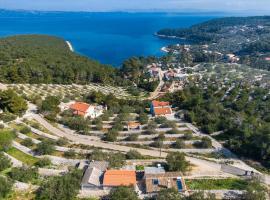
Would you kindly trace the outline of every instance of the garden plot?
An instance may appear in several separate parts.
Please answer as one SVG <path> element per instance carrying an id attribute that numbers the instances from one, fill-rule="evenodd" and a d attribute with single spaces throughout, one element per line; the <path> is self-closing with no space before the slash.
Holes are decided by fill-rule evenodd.
<path id="1" fill-rule="evenodd" d="M 121 87 L 105 86 L 97 84 L 79 85 L 74 84 L 72 85 L 47 84 L 10 84 L 5 86 L 9 87 L 7 88 L 11 88 L 15 89 L 18 93 L 24 94 L 27 96 L 34 96 L 38 95 L 44 98 L 49 95 L 55 95 L 59 96 L 59 95 L 67 98 L 71 97 L 78 98 L 84 96 L 84 95 L 90 93 L 88 92 L 95 91 L 100 92 L 106 95 L 112 94 L 116 96 L 118 98 L 128 98 L 132 96 L 125 89 Z"/>

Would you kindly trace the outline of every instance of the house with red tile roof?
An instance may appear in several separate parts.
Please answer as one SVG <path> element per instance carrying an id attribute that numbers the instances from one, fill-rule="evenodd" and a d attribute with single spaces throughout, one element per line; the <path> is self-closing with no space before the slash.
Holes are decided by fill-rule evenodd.
<path id="1" fill-rule="evenodd" d="M 151 104 L 150 111 L 153 116 L 163 116 L 170 115 L 172 114 L 172 110 L 169 102 L 158 101 L 154 100 Z"/>
<path id="2" fill-rule="evenodd" d="M 87 118 L 85 117 L 95 118 L 103 114 L 104 109 L 103 106 L 90 105 L 90 104 L 82 102 L 72 102 L 69 104 L 69 108 L 73 113 L 75 115 L 81 116 Z"/>
<path id="3" fill-rule="evenodd" d="M 136 181 L 136 172 L 133 170 L 108 170 L 104 173 L 103 184 L 103 188 L 108 189 L 113 187 L 124 186 L 135 186 L 137 182 Z"/>

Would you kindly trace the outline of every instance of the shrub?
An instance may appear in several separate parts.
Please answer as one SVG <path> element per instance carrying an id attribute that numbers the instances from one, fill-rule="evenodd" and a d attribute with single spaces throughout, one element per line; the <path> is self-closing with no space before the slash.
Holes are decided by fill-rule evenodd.
<path id="1" fill-rule="evenodd" d="M 180 131 L 178 129 L 174 128 L 166 132 L 168 134 L 180 134 Z"/>
<path id="2" fill-rule="evenodd" d="M 162 148 L 163 144 L 163 142 L 159 140 L 158 141 L 154 141 L 154 142 L 150 144 L 150 146 L 158 148 Z"/>
<path id="3" fill-rule="evenodd" d="M 55 147 L 53 145 L 51 141 L 47 140 L 43 141 L 37 145 L 36 152 L 41 155 L 45 155 L 49 154 L 48 155 L 53 153 L 55 151 Z"/>
<path id="4" fill-rule="evenodd" d="M 126 141 L 137 141 L 139 136 L 138 134 L 133 134 L 129 135 L 126 139 Z"/>
<path id="5" fill-rule="evenodd" d="M 105 135 L 103 139 L 106 141 L 113 142 L 117 141 L 117 138 L 119 134 L 117 131 L 112 129 L 113 130 L 111 130 L 107 133 Z"/>
<path id="6" fill-rule="evenodd" d="M 174 128 L 175 130 L 176 126 L 176 123 L 173 121 L 166 121 L 165 123 L 161 123 L 163 124 L 159 127 L 164 128 Z"/>
<path id="7" fill-rule="evenodd" d="M 75 199 L 79 192 L 80 187 L 80 183 L 82 174 L 81 171 L 76 170 L 69 173 L 63 176 L 50 178 L 46 181 L 43 182 L 38 190 L 37 189 L 36 196 L 36 200 L 43 200 L 47 199 L 60 200 L 71 200 Z"/>
<path id="8" fill-rule="evenodd" d="M 116 122 L 112 128 L 113 129 L 114 129 L 118 131 L 123 131 L 124 128 L 122 123 L 120 122 Z"/>
<path id="9" fill-rule="evenodd" d="M 190 164 L 189 163 L 185 158 L 185 154 L 184 153 L 176 152 L 172 152 L 168 154 L 166 158 L 168 169 L 170 171 L 180 171 L 184 172 L 188 170 Z"/>
<path id="10" fill-rule="evenodd" d="M 16 115 L 12 114 L 13 113 L 3 112 L 5 113 L 1 113 L 0 116 L 0 121 L 2 121 L 6 123 L 12 121 L 16 119 Z"/>
<path id="11" fill-rule="evenodd" d="M 164 141 L 166 138 L 164 133 L 160 133 L 158 136 L 158 137 L 155 138 L 155 140 L 160 141 Z"/>
<path id="12" fill-rule="evenodd" d="M 208 148 L 211 148 L 212 147 L 212 143 L 211 139 L 207 137 L 203 137 L 201 141 L 202 142 L 198 142 L 194 144 L 195 147 L 200 148 L 206 148 L 204 149 Z"/>
<path id="13" fill-rule="evenodd" d="M 139 117 L 136 119 L 142 124 L 147 124 L 149 119 L 148 115 L 145 113 L 140 113 Z"/>
<path id="14" fill-rule="evenodd" d="M 42 167 L 50 166 L 51 164 L 51 160 L 50 159 L 45 157 L 46 158 L 41 158 L 37 163 L 36 161 L 35 166 L 43 168 Z"/>
<path id="15" fill-rule="evenodd" d="M 4 153 L 0 152 L 0 172 L 12 166 L 11 163 L 10 159 L 6 156 L 5 157 Z"/>
<path id="16" fill-rule="evenodd" d="M 22 167 L 20 168 L 12 168 L 11 173 L 10 171 L 8 175 L 9 175 L 12 179 L 23 182 L 29 182 L 33 180 L 38 178 L 38 170 L 35 168 Z"/>
<path id="17" fill-rule="evenodd" d="M 185 148 L 185 143 L 182 139 L 178 138 L 175 143 L 174 146 L 174 148 L 181 149 Z"/>
<path id="18" fill-rule="evenodd" d="M 68 144 L 69 143 L 67 138 L 61 138 L 63 137 L 59 138 L 56 142 L 56 144 L 60 146 L 64 146 Z"/>
<path id="19" fill-rule="evenodd" d="M 156 117 L 155 120 L 156 123 L 159 124 L 163 124 L 167 122 L 168 121 L 166 117 Z"/>
<path id="20" fill-rule="evenodd" d="M 12 189 L 12 185 L 13 185 L 11 181 L 7 178 L 2 176 L 0 176 L 0 199 L 4 199 L 11 193 Z"/>
<path id="21" fill-rule="evenodd" d="M 193 136 L 192 133 L 185 133 L 183 138 L 186 140 L 191 140 Z"/>
<path id="22" fill-rule="evenodd" d="M 22 145 L 28 147 L 32 147 L 34 144 L 31 138 L 28 138 L 24 139 L 21 143 Z"/>
<path id="23" fill-rule="evenodd" d="M 66 152 L 64 152 L 64 156 L 68 158 L 74 158 L 76 156 L 76 152 L 75 151 L 71 149 L 72 150 L 70 150 Z"/>
<path id="24" fill-rule="evenodd" d="M 127 152 L 126 157 L 126 159 L 131 159 L 129 160 L 136 159 L 143 159 L 143 157 L 138 151 L 134 150 L 129 150 L 131 151 Z"/>
<path id="25" fill-rule="evenodd" d="M 23 134 L 27 134 L 31 132 L 31 129 L 29 127 L 25 126 L 19 131 Z"/>
<path id="26" fill-rule="evenodd" d="M 139 200 L 137 193 L 134 190 L 134 189 L 130 187 L 120 186 L 121 187 L 114 188 L 114 189 L 110 191 L 109 198 L 111 200 L 118 200 L 122 199 L 135 200 Z"/>

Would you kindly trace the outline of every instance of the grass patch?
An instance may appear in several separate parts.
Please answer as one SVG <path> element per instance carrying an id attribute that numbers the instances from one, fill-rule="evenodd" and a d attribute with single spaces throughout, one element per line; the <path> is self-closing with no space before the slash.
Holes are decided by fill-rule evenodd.
<path id="1" fill-rule="evenodd" d="M 30 191 L 20 192 L 22 191 L 18 192 L 15 191 L 9 195 L 5 200 L 34 200 L 35 198 L 35 196 L 34 192 Z"/>
<path id="2" fill-rule="evenodd" d="M 20 161 L 28 165 L 34 165 L 39 159 L 32 156 L 26 154 L 13 147 L 9 149 L 6 153 L 10 155 Z"/>
<path id="3" fill-rule="evenodd" d="M 240 179 L 230 178 L 226 179 L 186 179 L 186 184 L 188 188 L 188 189 L 195 190 L 227 190 L 244 190 L 247 188 L 248 182 L 244 180 Z"/>

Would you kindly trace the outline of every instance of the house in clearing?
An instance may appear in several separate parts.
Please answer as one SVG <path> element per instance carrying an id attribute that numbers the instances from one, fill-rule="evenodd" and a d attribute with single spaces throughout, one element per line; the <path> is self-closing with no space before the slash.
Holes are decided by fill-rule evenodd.
<path id="1" fill-rule="evenodd" d="M 136 172 L 133 170 L 108 170 L 104 173 L 103 184 L 103 189 L 110 189 L 114 187 L 123 186 L 133 186 L 135 187 L 137 182 L 136 181 Z"/>
<path id="2" fill-rule="evenodd" d="M 69 108 L 73 113 L 75 115 L 81 116 L 85 118 L 90 117 L 90 118 L 94 118 L 98 117 L 103 114 L 103 111 L 107 108 L 105 108 L 102 106 L 91 105 L 83 102 L 72 102 L 71 104 L 70 102 Z"/>
<path id="3" fill-rule="evenodd" d="M 172 115 L 172 109 L 169 102 L 165 102 L 153 100 L 151 104 L 150 111 L 153 116 L 161 116 Z"/>
<path id="4" fill-rule="evenodd" d="M 180 192 L 184 192 L 186 189 L 185 183 L 182 175 L 180 172 L 165 172 L 163 173 L 157 173 L 149 174 L 145 174 L 144 180 L 145 180 L 146 193 L 156 193 L 163 189 L 175 188 L 176 189 Z"/>

